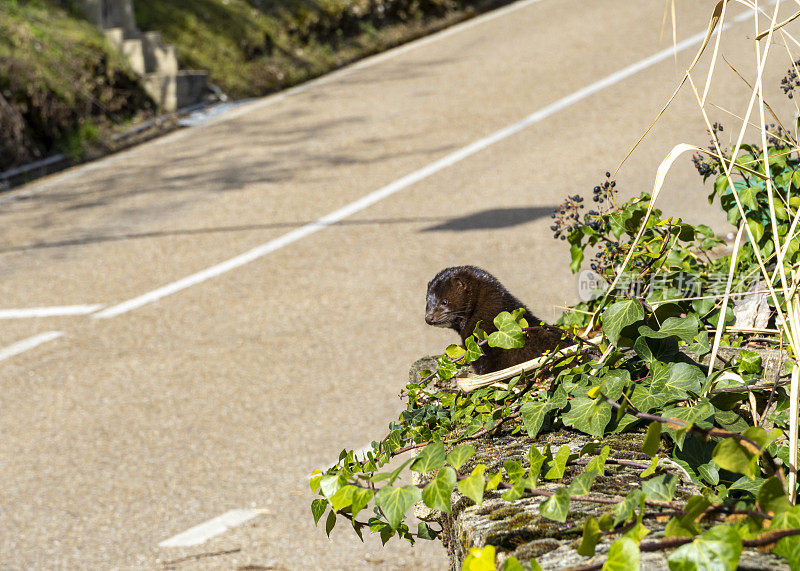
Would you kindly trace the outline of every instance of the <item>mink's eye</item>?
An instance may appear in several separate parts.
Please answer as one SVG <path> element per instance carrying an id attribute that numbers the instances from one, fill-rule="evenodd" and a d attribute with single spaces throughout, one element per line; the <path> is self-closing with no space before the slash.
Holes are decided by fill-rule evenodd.
<path id="1" fill-rule="evenodd" d="M 448 300 L 447 299 L 443 299 L 445 300 L 442 300 L 442 305 L 445 306 L 448 304 Z"/>

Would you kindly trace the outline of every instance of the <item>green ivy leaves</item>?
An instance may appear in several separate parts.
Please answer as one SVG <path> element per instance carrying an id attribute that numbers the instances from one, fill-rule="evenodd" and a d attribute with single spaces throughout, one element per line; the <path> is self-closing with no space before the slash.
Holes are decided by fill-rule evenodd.
<path id="1" fill-rule="evenodd" d="M 602 571 L 638 571 L 640 568 L 640 552 L 637 543 L 633 540 L 627 537 L 621 537 L 613 542 L 609 550 L 608 557 L 602 568 Z"/>
<path id="2" fill-rule="evenodd" d="M 506 312 L 502 312 L 495 317 L 494 322 L 497 331 L 490 333 L 488 339 L 488 343 L 490 347 L 497 347 L 505 349 L 520 348 L 525 346 L 525 339 L 522 327 L 512 315 L 511 313 Z"/>
<path id="3" fill-rule="evenodd" d="M 568 512 L 570 503 L 570 495 L 568 489 L 563 487 L 557 490 L 555 494 L 540 504 L 539 509 L 542 516 L 555 521 L 565 523 Z"/>
<path id="4" fill-rule="evenodd" d="M 422 473 L 437 470 L 443 466 L 445 462 L 445 451 L 443 441 L 437 441 L 429 444 L 425 447 L 414 462 L 410 465 L 410 470 Z"/>
<path id="5" fill-rule="evenodd" d="M 425 504 L 431 508 L 439 510 L 449 514 L 451 511 L 451 496 L 457 482 L 457 476 L 455 470 L 448 466 L 441 469 L 433 480 L 425 486 L 422 492 L 422 498 Z"/>
<path id="6" fill-rule="evenodd" d="M 603 331 L 608 338 L 610 343 L 616 346 L 631 346 L 633 343 L 627 328 L 644 319 L 644 311 L 639 300 L 624 300 L 613 303 L 602 315 Z"/>
<path id="7" fill-rule="evenodd" d="M 406 511 L 422 498 L 420 489 L 413 485 L 409 485 L 401 487 L 396 487 L 389 485 L 385 485 L 379 490 L 375 496 L 375 504 L 380 507 L 392 529 L 397 529 L 403 521 Z"/>
<path id="8" fill-rule="evenodd" d="M 484 476 L 485 466 L 481 464 L 475 468 L 470 476 L 458 482 L 458 490 L 463 494 L 473 500 L 476 504 L 480 505 L 483 500 L 484 491 L 486 482 Z"/>
<path id="9" fill-rule="evenodd" d="M 570 407 L 568 411 L 562 415 L 562 419 L 565 424 L 569 426 L 573 426 L 576 430 L 595 436 L 603 436 L 605 428 L 611 418 L 611 407 L 601 396 L 594 399 L 582 396 L 579 396 L 570 401 Z"/>
<path id="10" fill-rule="evenodd" d="M 691 543 L 679 547 L 669 556 L 668 561 L 670 571 L 734 571 L 737 567 L 742 550 L 742 541 L 736 530 L 729 526 L 719 525 L 712 528 Z"/>

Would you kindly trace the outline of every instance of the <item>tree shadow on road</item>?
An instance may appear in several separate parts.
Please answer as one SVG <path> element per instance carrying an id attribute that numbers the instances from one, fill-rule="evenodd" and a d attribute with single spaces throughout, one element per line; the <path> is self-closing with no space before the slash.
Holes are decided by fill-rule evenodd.
<path id="1" fill-rule="evenodd" d="M 442 232 L 446 231 L 455 232 L 498 229 L 522 225 L 550 215 L 557 206 L 551 206 L 505 208 L 497 208 L 480 211 L 467 215 L 453 218 L 421 230 L 421 232 Z"/>

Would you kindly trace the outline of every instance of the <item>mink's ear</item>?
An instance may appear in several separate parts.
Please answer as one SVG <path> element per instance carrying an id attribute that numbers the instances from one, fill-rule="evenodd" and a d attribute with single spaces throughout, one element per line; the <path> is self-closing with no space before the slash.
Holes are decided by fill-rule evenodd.
<path id="1" fill-rule="evenodd" d="M 462 290 L 466 289 L 466 285 L 465 281 L 461 278 L 457 277 L 454 277 L 452 281 L 453 281 L 453 283 L 457 288 Z"/>

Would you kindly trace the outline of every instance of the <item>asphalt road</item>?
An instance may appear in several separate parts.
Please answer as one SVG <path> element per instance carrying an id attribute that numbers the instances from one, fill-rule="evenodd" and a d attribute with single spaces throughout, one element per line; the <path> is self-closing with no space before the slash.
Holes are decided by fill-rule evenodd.
<path id="1" fill-rule="evenodd" d="M 359 448 L 382 436 L 402 406 L 397 398 L 410 363 L 455 341 L 455 334 L 424 325 L 424 285 L 443 266 L 468 263 L 489 269 L 541 317 L 554 319 L 556 306 L 577 301 L 577 280 L 569 273 L 567 246 L 551 237 L 549 212 L 568 194 L 587 194 L 615 167 L 667 99 L 699 43 L 649 62 L 644 60 L 671 46 L 670 28 L 661 37 L 663 2 L 543 0 L 524 2 L 282 94 L 246 105 L 215 120 L 85 167 L 49 178 L 0 197 L 0 309 L 77 306 L 76 315 L 14 317 L 0 312 L 0 569 L 159 568 L 172 560 L 174 568 L 350 569 L 442 569 L 447 562 L 440 544 L 382 546 L 374 537 L 362 544 L 342 525 L 330 542 L 311 520 L 307 474 L 332 462 L 343 447 Z M 677 142 L 708 143 L 691 91 L 683 93 L 618 175 L 618 186 L 626 197 L 651 189 L 657 165 Z M 660 205 L 665 212 L 729 232 L 686 156 L 671 170 Z M 160 547 L 159 543 L 233 510 L 252 518 L 194 547 Z M 753 70 L 752 23 L 733 23 L 722 44 L 727 60 L 750 78 Z M 710 95 L 721 107 L 740 110 L 749 90 L 722 63 Z M 704 30 L 713 3 L 677 1 L 679 42 Z M 778 110 L 793 113 L 777 87 L 788 60 L 779 58 L 767 69 L 767 95 Z M 722 110 L 712 118 L 733 125 Z"/>

